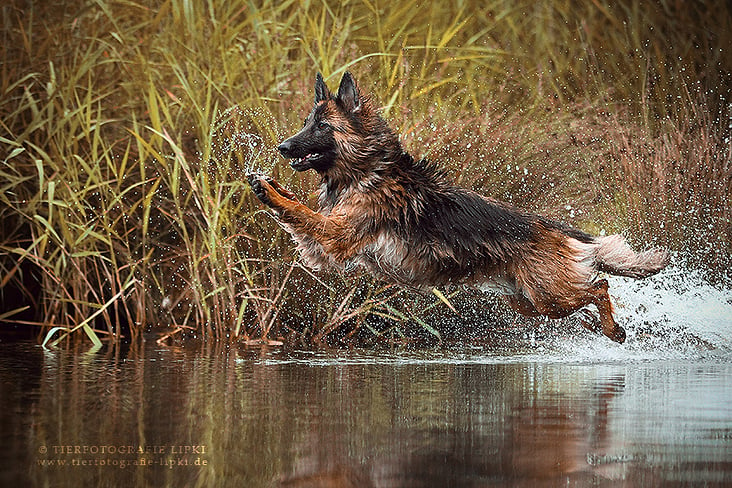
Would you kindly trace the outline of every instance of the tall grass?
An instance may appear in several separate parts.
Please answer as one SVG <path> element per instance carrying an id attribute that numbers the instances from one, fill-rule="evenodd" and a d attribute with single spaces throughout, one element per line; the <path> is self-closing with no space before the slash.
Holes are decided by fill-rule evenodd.
<path id="1" fill-rule="evenodd" d="M 252 168 L 272 173 L 307 201 L 315 183 L 314 175 L 293 175 L 272 151 L 277 142 L 297 128 L 311 103 L 314 73 L 320 70 L 333 85 L 345 70 L 353 71 L 365 92 L 371 93 L 413 154 L 442 160 L 459 183 L 596 231 L 625 231 L 638 243 L 656 242 L 690 254 L 691 262 L 726 275 L 732 253 L 730 114 L 732 19 L 726 2 L 684 4 L 621 2 L 611 6 L 585 2 L 433 2 L 249 2 L 167 0 L 163 3 L 99 0 L 56 6 L 18 1 L 5 6 L 0 73 L 0 186 L 0 266 L 1 320 L 40 327 L 49 343 L 67 337 L 135 337 L 153 330 L 166 341 L 186 336 L 248 341 L 355 342 L 408 339 L 421 333 L 439 339 L 433 318 L 450 311 L 455 294 L 416 296 L 360 276 L 316 275 L 299 265 L 288 238 L 252 198 L 242 176 Z"/>

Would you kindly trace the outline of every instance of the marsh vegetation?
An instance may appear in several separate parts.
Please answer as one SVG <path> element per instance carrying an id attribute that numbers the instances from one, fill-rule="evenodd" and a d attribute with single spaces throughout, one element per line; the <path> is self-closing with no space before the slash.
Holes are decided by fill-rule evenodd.
<path id="1" fill-rule="evenodd" d="M 313 274 L 299 265 L 288 238 L 253 199 L 243 175 L 252 168 L 269 172 L 306 200 L 317 183 L 313 175 L 295 175 L 274 152 L 275 144 L 299 127 L 312 102 L 315 72 L 335 81 L 346 70 L 352 71 L 415 156 L 439 160 L 460 184 L 596 233 L 624 232 L 636 246 L 670 246 L 684 265 L 704 269 L 712 280 L 728 281 L 732 252 L 732 54 L 732 15 L 728 2 L 511 2 L 379 2 L 277 1 L 240 2 L 171 0 L 160 2 L 99 0 L 52 3 L 15 0 L 4 6 L 0 61 L 0 268 L 0 320 L 18 327 L 41 326 L 41 337 L 135 338 L 152 328 L 171 340 L 188 336 L 247 341 L 278 340 L 307 343 L 359 343 L 444 337 L 438 324 L 487 314 L 472 313 L 476 298 L 459 289 L 419 295 L 373 281 L 361 275 Z"/>

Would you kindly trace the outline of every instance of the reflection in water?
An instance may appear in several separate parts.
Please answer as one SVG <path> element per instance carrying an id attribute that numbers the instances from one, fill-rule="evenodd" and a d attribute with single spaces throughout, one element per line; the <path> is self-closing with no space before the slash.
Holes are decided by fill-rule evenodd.
<path id="1" fill-rule="evenodd" d="M 280 487 L 583 486 L 659 486 L 669 483 L 721 484 L 732 477 L 732 406 L 731 365 L 719 362 L 657 362 L 622 364 L 575 364 L 559 362 L 518 362 L 397 354 L 361 356 L 356 353 L 290 354 L 256 350 L 135 347 L 92 354 L 43 350 L 24 344 L 0 344 L 1 438 L 11 466 L 0 474 L 1 486 L 211 486 Z"/>

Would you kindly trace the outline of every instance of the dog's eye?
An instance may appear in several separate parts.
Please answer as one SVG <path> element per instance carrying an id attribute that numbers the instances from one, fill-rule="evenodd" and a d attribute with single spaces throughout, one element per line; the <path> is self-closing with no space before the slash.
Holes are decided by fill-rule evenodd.
<path id="1" fill-rule="evenodd" d="M 320 130 L 324 130 L 328 128 L 329 126 L 328 124 L 322 121 L 321 121 L 317 123 L 317 128 Z"/>

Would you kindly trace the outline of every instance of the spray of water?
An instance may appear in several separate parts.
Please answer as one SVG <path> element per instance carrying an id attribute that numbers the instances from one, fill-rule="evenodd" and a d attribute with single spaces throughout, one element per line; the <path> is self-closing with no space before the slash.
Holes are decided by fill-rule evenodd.
<path id="1" fill-rule="evenodd" d="M 657 275 L 645 280 L 631 281 L 619 278 L 612 278 L 611 286 L 617 291 L 616 301 L 617 315 L 639 342 L 645 338 L 659 340 L 668 348 L 685 347 L 716 349 L 732 351 L 732 289 L 710 284 L 703 276 L 701 270 L 687 268 L 679 264 L 670 266 Z"/>
<path id="2" fill-rule="evenodd" d="M 618 344 L 585 335 L 580 337 L 556 339 L 547 355 L 566 357 L 574 361 L 591 362 L 666 360 L 689 360 L 708 359 L 729 360 L 732 356 L 732 290 L 727 286 L 711 284 L 703 275 L 701 270 L 690 269 L 676 261 L 655 276 L 641 280 L 613 277 L 609 278 L 611 295 L 615 305 L 615 319 L 625 327 L 628 337 L 625 344 Z"/>
<path id="3" fill-rule="evenodd" d="M 259 173 L 272 174 L 279 157 L 276 150 L 277 143 L 283 138 L 279 130 L 279 126 L 271 113 L 263 109 L 255 109 L 243 107 L 233 107 L 220 114 L 212 128 L 212 159 L 215 163 L 219 172 L 225 173 L 228 178 L 240 180 L 244 180 L 247 174 L 254 172 Z"/>

